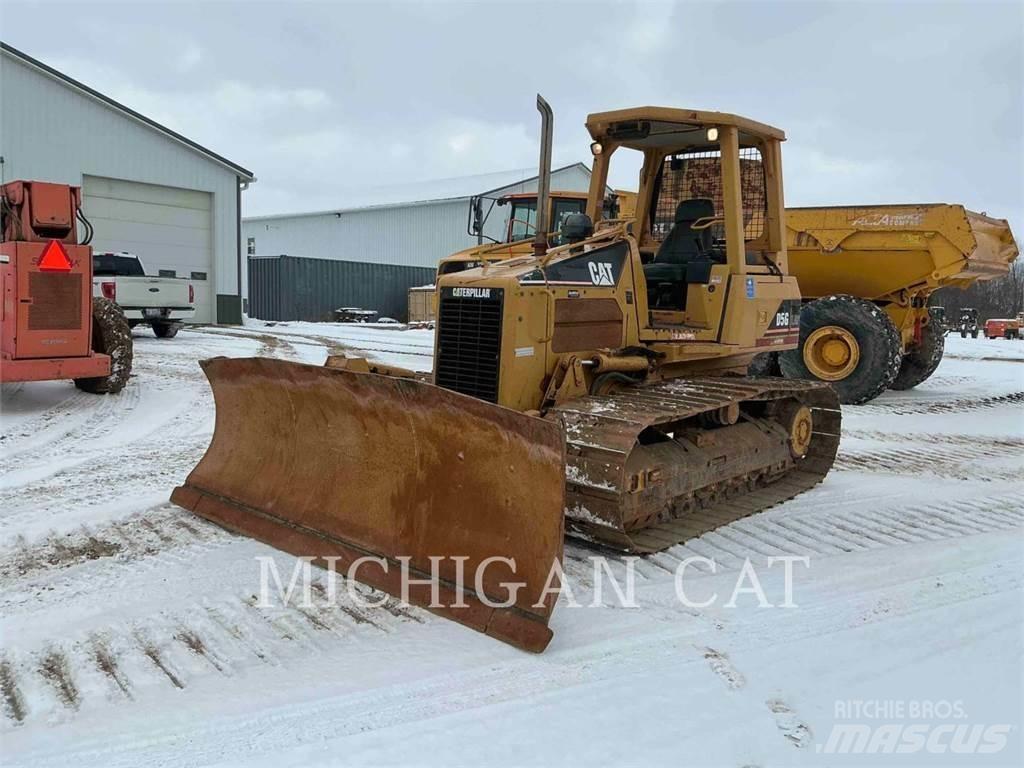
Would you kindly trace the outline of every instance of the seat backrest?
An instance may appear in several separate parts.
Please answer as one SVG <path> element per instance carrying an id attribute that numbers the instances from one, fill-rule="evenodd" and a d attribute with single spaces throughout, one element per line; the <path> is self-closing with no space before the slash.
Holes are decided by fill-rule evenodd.
<path id="1" fill-rule="evenodd" d="M 705 198 L 695 198 L 681 201 L 676 208 L 673 227 L 659 248 L 654 260 L 655 263 L 671 263 L 682 264 L 709 252 L 713 243 L 712 226 L 693 231 L 692 226 L 697 220 L 715 215 L 713 200 Z"/>

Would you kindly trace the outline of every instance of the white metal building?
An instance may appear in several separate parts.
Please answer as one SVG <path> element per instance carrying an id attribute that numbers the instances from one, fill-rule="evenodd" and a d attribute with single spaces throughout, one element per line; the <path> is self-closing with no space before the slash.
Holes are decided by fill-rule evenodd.
<path id="1" fill-rule="evenodd" d="M 196 322 L 241 322 L 243 290 L 240 207 L 240 191 L 255 179 L 251 172 L 37 60 L 5 44 L 0 44 L 0 173 L 5 181 L 25 179 L 83 186 L 83 213 L 95 227 L 94 250 L 128 251 L 139 255 L 150 274 L 164 273 L 192 280 L 197 303 Z"/>
<path id="2" fill-rule="evenodd" d="M 394 265 L 435 268 L 440 259 L 477 242 L 466 230 L 470 197 L 480 195 L 495 198 L 514 193 L 537 191 L 536 168 L 517 170 L 360 191 L 333 210 L 243 218 L 242 229 L 249 256 L 270 256 L 281 255 Z M 552 171 L 551 190 L 587 192 L 590 182 L 590 169 L 581 162 Z M 499 240 L 505 230 L 509 208 L 496 206 L 488 217 L 485 232 Z"/>

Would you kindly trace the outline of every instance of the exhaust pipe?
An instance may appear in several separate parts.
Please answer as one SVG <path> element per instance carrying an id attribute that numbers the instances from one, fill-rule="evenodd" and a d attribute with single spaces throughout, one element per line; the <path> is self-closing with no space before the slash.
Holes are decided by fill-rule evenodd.
<path id="1" fill-rule="evenodd" d="M 538 179 L 537 202 L 536 232 L 533 249 L 536 256 L 541 256 L 548 250 L 548 214 L 550 195 L 551 160 L 552 150 L 553 124 L 553 113 L 549 103 L 538 93 L 537 98 L 537 108 L 541 115 L 541 137 Z"/>

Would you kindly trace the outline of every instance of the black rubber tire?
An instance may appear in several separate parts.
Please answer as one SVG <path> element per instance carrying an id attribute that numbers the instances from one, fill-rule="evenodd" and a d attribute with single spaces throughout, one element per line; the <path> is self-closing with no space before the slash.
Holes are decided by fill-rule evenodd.
<path id="1" fill-rule="evenodd" d="M 902 359 L 902 352 L 900 335 L 886 313 L 872 302 L 848 295 L 833 295 L 815 300 L 803 305 L 800 318 L 800 347 L 779 353 L 779 363 L 783 377 L 795 379 L 817 379 L 806 367 L 803 357 L 803 344 L 810 334 L 821 327 L 833 325 L 843 328 L 853 335 L 860 347 L 860 361 L 851 374 L 844 379 L 830 382 L 842 404 L 860 404 L 873 399 L 886 390 L 897 376 Z"/>
<path id="2" fill-rule="evenodd" d="M 181 327 L 181 323 L 173 322 L 168 323 L 158 322 L 160 323 L 154 322 L 152 326 L 155 335 L 159 338 L 174 338 Z"/>
<path id="3" fill-rule="evenodd" d="M 756 355 L 750 363 L 748 367 L 747 375 L 751 376 L 770 377 L 778 377 L 782 376 L 779 361 L 779 354 L 774 352 L 764 352 Z"/>
<path id="4" fill-rule="evenodd" d="M 967 336 L 967 332 L 963 330 L 961 330 L 960 333 L 961 338 L 966 338 Z"/>
<path id="5" fill-rule="evenodd" d="M 93 297 L 93 316 L 92 345 L 93 351 L 109 355 L 111 359 L 111 372 L 107 376 L 75 379 L 75 385 L 81 390 L 95 394 L 114 394 L 120 392 L 127 383 L 130 376 L 133 358 L 133 345 L 130 327 L 121 309 L 113 302 L 105 298 Z"/>
<path id="6" fill-rule="evenodd" d="M 942 359 L 944 351 L 944 336 L 941 330 L 938 319 L 934 312 L 930 312 L 930 322 L 922 328 L 921 344 L 910 348 L 903 357 L 900 369 L 890 388 L 894 390 L 908 390 L 928 379 L 935 371 Z"/>
<path id="7" fill-rule="evenodd" d="M 972 339 L 976 339 L 978 336 L 978 330 L 973 330 L 970 335 Z"/>

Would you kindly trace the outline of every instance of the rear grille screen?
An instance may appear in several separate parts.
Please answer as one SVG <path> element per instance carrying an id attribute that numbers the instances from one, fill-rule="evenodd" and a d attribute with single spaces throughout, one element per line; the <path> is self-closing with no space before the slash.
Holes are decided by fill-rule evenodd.
<path id="1" fill-rule="evenodd" d="M 444 288 L 441 292 L 437 325 L 438 349 L 435 373 L 435 381 L 438 386 L 490 402 L 497 402 L 501 347 L 503 290 L 492 288 Z"/>
<path id="2" fill-rule="evenodd" d="M 79 330 L 82 326 L 82 275 L 75 273 L 60 273 L 30 272 L 28 276 L 29 282 L 29 292 L 32 299 L 28 313 L 28 330 L 35 331 L 64 330 Z"/>

